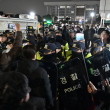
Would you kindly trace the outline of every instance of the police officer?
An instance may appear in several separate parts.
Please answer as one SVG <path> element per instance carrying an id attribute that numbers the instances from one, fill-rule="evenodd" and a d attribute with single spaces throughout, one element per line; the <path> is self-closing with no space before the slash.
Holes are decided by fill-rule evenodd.
<path id="1" fill-rule="evenodd" d="M 105 73 L 107 77 L 108 75 L 106 74 L 109 74 L 109 67 L 108 69 L 109 61 L 109 56 L 107 55 L 110 55 L 109 51 L 107 54 L 106 51 L 108 49 L 104 48 L 103 47 L 104 44 L 100 41 L 102 40 L 98 39 L 95 41 L 94 41 L 92 46 L 91 53 L 93 57 L 86 59 L 87 66 L 89 75 L 89 79 L 94 83 L 97 88 L 102 89 L 102 83 L 101 83 L 105 77 Z"/>
<path id="2" fill-rule="evenodd" d="M 58 44 L 60 43 L 54 43 L 56 44 L 50 43 L 46 43 L 44 49 L 42 49 L 43 57 L 42 61 L 43 60 L 48 61 L 56 62 L 56 63 L 60 61 L 60 60 L 56 58 L 58 57 L 61 58 L 61 56 L 59 57 L 59 53 L 61 50 L 61 45 Z"/>
<path id="3" fill-rule="evenodd" d="M 35 46 L 36 50 L 37 50 L 36 57 L 37 60 L 41 60 L 43 57 L 41 51 L 44 46 L 45 46 L 45 42 L 43 38 L 42 40 L 42 38 L 39 34 L 39 38 L 38 36 L 37 40 L 35 40 L 35 36 L 28 35 L 26 39 L 23 40 L 23 47 L 27 45 L 30 45 Z"/>
<path id="4" fill-rule="evenodd" d="M 35 36 L 28 35 L 27 37 L 27 41 L 28 40 L 30 41 L 26 44 L 29 45 L 35 45 L 36 41 L 35 43 Z"/>
<path id="5" fill-rule="evenodd" d="M 72 55 L 70 59 L 76 58 L 76 57 L 80 58 L 81 61 L 83 61 L 82 50 L 83 52 L 85 48 L 85 44 L 82 42 L 74 42 L 72 47 L 70 48 L 72 51 Z"/>
<path id="6" fill-rule="evenodd" d="M 6 42 L 7 46 L 5 47 L 8 48 L 1 53 L 7 53 L 11 50 L 13 46 L 14 38 L 12 37 L 8 37 Z"/>
<path id="7" fill-rule="evenodd" d="M 7 42 L 6 44 L 7 38 L 5 33 L 1 33 L 0 38 L 0 47 L 2 51 L 6 49 L 6 48 Z"/>
<path id="8" fill-rule="evenodd" d="M 55 32 L 51 31 L 49 31 L 46 37 L 46 43 L 48 43 L 52 37 L 53 40 L 55 40 L 56 34 L 55 36 Z"/>
<path id="9" fill-rule="evenodd" d="M 56 52 L 57 50 L 57 58 L 58 58 L 62 61 L 66 60 L 65 59 L 65 58 L 62 54 L 63 48 L 62 48 L 60 43 L 58 42 L 56 42 L 55 37 L 51 34 L 49 34 L 48 37 L 48 43 L 52 43 L 56 45 L 57 47 Z"/>
<path id="10" fill-rule="evenodd" d="M 97 39 L 93 42 L 91 50 L 91 54 L 94 55 L 103 50 L 103 48 L 104 44 L 102 42 L 100 38 Z"/>
<path id="11" fill-rule="evenodd" d="M 90 52 L 87 54 L 85 58 L 88 58 L 94 55 L 103 50 L 104 43 L 102 43 L 101 38 L 95 38 L 95 39 L 92 44 Z"/>
<path id="12" fill-rule="evenodd" d="M 51 61 L 56 62 L 56 58 L 57 58 L 56 54 L 56 50 L 57 48 L 55 44 L 50 43 L 46 43 L 44 49 L 42 50 L 43 54 L 43 60 L 47 61 Z"/>
<path id="13" fill-rule="evenodd" d="M 58 29 L 56 32 L 56 42 L 58 42 L 62 45 L 61 46 L 63 49 L 62 55 L 65 56 L 66 56 L 67 52 L 69 51 L 69 47 L 68 42 L 62 39 L 62 35 L 60 31 Z"/>
<path id="14" fill-rule="evenodd" d="M 16 38 L 15 37 L 15 32 L 10 32 L 10 37 Z"/>

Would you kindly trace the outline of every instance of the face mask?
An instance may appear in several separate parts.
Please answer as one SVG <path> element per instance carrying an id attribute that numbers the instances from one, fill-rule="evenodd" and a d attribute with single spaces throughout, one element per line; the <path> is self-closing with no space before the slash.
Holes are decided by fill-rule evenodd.
<path id="1" fill-rule="evenodd" d="M 62 36 L 57 35 L 56 38 L 56 42 L 60 42 L 62 40 Z"/>
<path id="2" fill-rule="evenodd" d="M 55 38 L 49 38 L 49 42 L 52 43 L 56 42 L 55 41 Z"/>
<path id="3" fill-rule="evenodd" d="M 49 55 L 44 55 L 43 59 L 47 61 L 56 61 L 56 53 L 53 53 Z"/>

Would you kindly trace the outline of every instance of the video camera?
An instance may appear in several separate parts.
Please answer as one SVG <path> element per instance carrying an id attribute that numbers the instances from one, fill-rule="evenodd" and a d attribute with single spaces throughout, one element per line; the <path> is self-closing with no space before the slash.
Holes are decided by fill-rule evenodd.
<path id="1" fill-rule="evenodd" d="M 34 34 L 35 29 L 34 31 L 33 26 L 26 26 L 26 34 L 29 35 L 30 35 L 30 33 Z"/>

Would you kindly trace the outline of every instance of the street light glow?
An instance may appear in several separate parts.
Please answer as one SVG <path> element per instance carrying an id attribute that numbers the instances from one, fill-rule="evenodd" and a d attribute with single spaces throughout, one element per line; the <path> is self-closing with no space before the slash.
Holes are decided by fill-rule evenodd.
<path id="1" fill-rule="evenodd" d="M 93 11 L 91 14 L 91 17 L 94 17 L 95 13 Z"/>
<path id="2" fill-rule="evenodd" d="M 34 12 L 30 12 L 30 19 L 34 19 L 35 15 L 35 13 Z"/>
<path id="3" fill-rule="evenodd" d="M 35 13 L 33 12 L 30 13 L 31 16 L 35 16 Z"/>
<path id="4" fill-rule="evenodd" d="M 46 21 L 46 19 L 43 19 L 43 21 Z"/>

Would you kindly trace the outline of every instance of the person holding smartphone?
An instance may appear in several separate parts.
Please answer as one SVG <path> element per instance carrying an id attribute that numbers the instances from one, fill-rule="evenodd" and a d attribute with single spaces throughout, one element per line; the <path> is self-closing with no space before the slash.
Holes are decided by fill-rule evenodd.
<path id="1" fill-rule="evenodd" d="M 22 47 L 22 33 L 20 29 L 20 24 L 16 23 L 15 26 L 16 33 L 15 38 L 13 45 L 13 46 L 9 52 L 7 53 L 3 53 L 3 55 L 1 50 L 0 54 L 0 70 L 3 71 L 9 71 L 13 62 L 19 53 Z"/>

